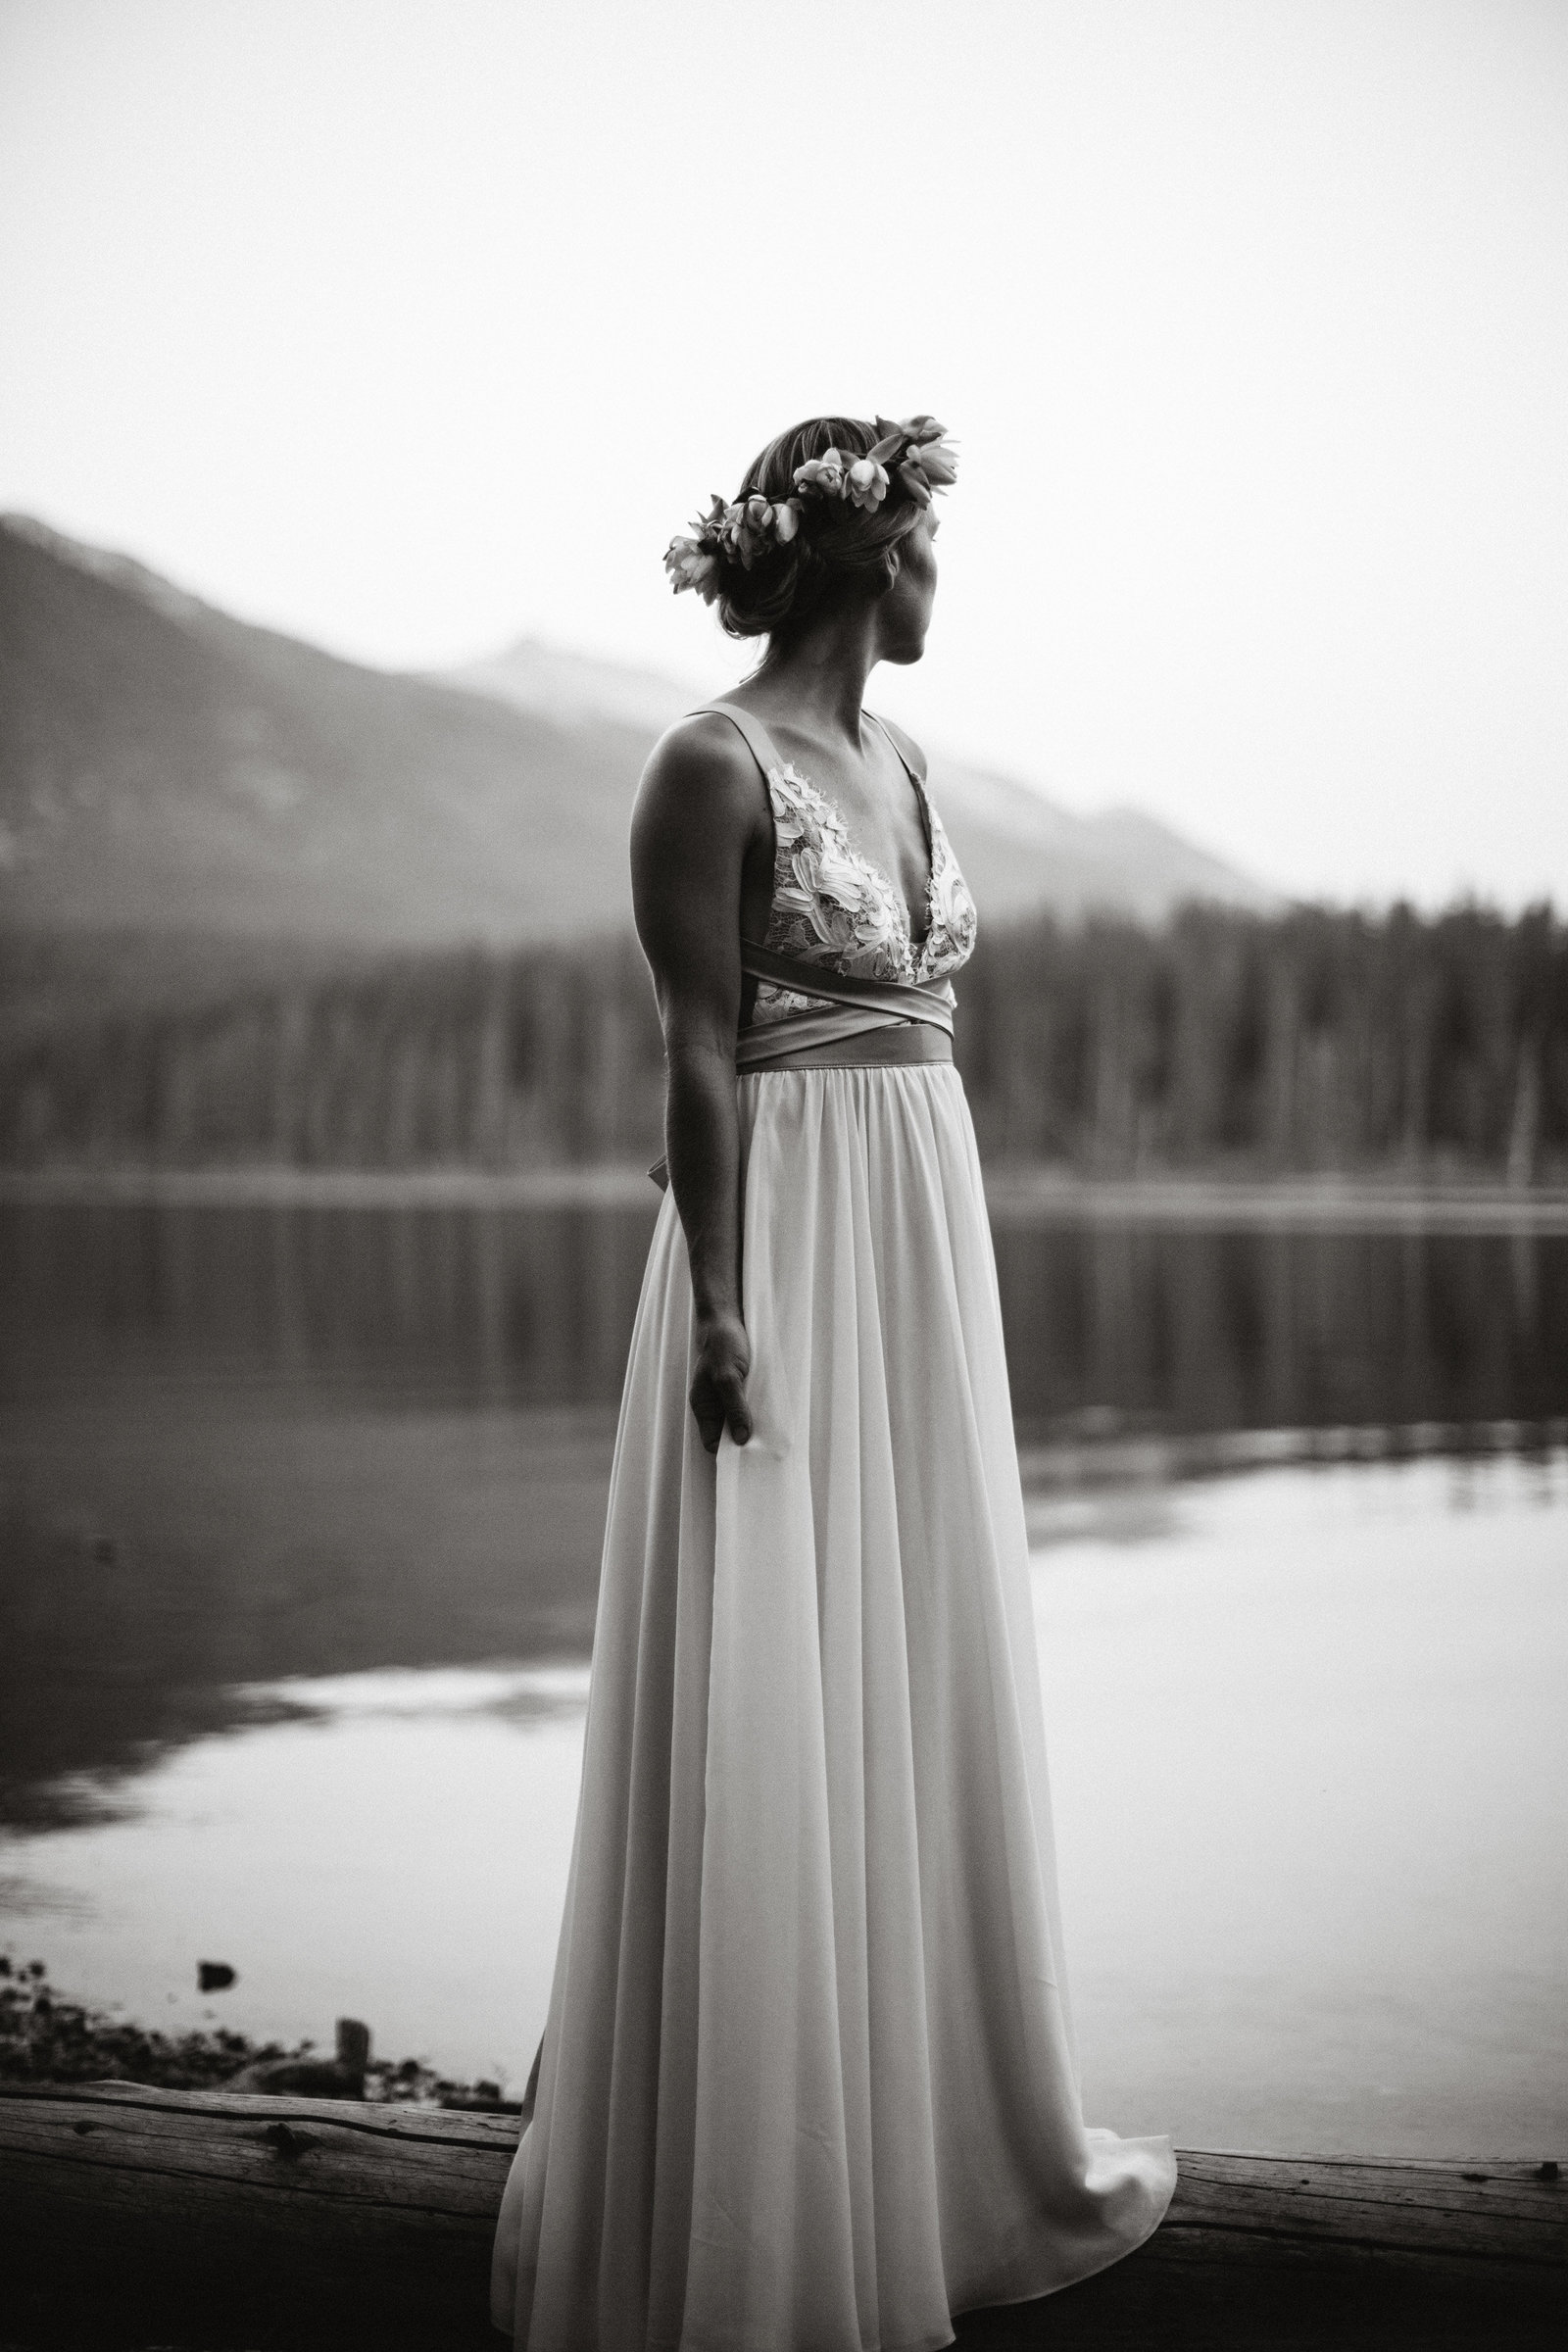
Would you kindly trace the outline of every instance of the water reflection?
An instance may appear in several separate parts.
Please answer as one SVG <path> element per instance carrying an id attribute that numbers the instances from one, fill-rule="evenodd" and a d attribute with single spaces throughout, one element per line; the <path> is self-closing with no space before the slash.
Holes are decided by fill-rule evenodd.
<path id="1" fill-rule="evenodd" d="M 656 1208 L 641 1209 L 564 1208 L 512 1211 L 446 1206 L 383 1207 L 0 1206 L 0 1375 L 10 1388 L 56 1380 L 74 1389 L 101 1374 L 245 1379 L 278 1387 L 300 1384 L 538 1404 L 614 1406 Z"/>
<path id="2" fill-rule="evenodd" d="M 1568 1236 L 1495 1233 L 1162 1229 L 1145 1225 L 1002 1227 L 996 1240 L 1015 1411 L 1021 1433 L 1042 1435 L 1091 1414 L 1111 1425 L 1197 1431 L 1441 1423 L 1454 1429 L 1491 1421 L 1537 1423 L 1562 1414 L 1568 1401 Z"/>
<path id="3" fill-rule="evenodd" d="M 1559 1692 L 1568 1627 L 1568 1456 L 1268 1468 L 1250 1476 L 1040 1498 L 1034 1572 L 1071 1975 L 1091 2115 L 1129 2130 L 1174 2130 L 1182 2144 L 1538 2157 L 1556 2143 L 1568 2083 L 1560 1958 L 1568 1912 L 1568 1723 Z M 581 1667 L 410 1670 L 306 1679 L 255 1694 L 277 1718 L 181 1746 L 137 1780 L 138 1818 L 0 1839 L 16 1929 L 74 1990 L 179 2028 L 213 2020 L 190 1964 L 198 1951 L 220 1952 L 240 1973 L 216 2014 L 258 2034 L 318 2035 L 339 2013 L 368 2017 L 384 2053 L 422 2052 L 448 2071 L 523 2079 L 548 1999 L 575 1807 L 586 1678 Z"/>
<path id="4" fill-rule="evenodd" d="M 123 1798 L 122 1776 L 201 1734 L 252 1725 L 298 1679 L 484 1661 L 582 1660 L 589 1645 L 613 1419 L 654 1209 L 629 1208 L 6 1206 L 0 1218 L 0 1820 L 82 1819 Z M 1422 1442 L 1463 1449 L 1481 1424 L 1509 1424 L 1527 1445 L 1568 1400 L 1568 1235 L 1225 1230 L 1041 1223 L 998 1232 L 999 1270 L 1019 1433 L 1033 1448 L 1153 1434 L 1426 1425 Z"/>
<path id="5" fill-rule="evenodd" d="M 615 1406 L 654 1214 L 647 1208 L 6 1206 L 0 1209 L 0 1377 L 9 1393 L 121 1374 L 334 1387 L 552 1406 Z M 1002 1226 L 997 1250 L 1017 1419 L 1037 1431 L 1094 1412 L 1134 1425 L 1203 1429 L 1353 1423 L 1532 1421 L 1562 1413 L 1568 1397 L 1568 1234 L 1216 1229 L 1063 1222 Z"/>

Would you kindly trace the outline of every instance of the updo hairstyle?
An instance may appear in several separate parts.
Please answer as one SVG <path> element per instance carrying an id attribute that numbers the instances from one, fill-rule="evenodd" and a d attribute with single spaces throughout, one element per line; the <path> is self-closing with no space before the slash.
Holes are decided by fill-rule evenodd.
<path id="1" fill-rule="evenodd" d="M 813 502 L 808 524 L 788 544 L 760 552 L 750 570 L 726 562 L 715 603 L 721 627 L 737 640 L 768 635 L 775 643 L 786 643 L 811 622 L 891 588 L 898 572 L 897 550 L 918 523 L 923 510 L 895 477 L 882 504 L 869 512 L 846 500 Z M 737 495 L 742 501 L 756 492 L 776 503 L 791 497 L 798 467 L 835 448 L 849 461 L 865 456 L 880 437 L 876 425 L 861 418 L 818 416 L 778 435 L 751 464 Z"/>

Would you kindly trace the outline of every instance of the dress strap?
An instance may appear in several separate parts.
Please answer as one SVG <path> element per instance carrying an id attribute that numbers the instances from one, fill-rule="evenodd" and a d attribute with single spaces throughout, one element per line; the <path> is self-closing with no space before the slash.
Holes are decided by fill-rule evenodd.
<path id="1" fill-rule="evenodd" d="M 763 725 L 751 713 L 739 706 L 723 700 L 718 700 L 689 712 L 688 717 L 711 713 L 725 716 L 734 724 L 747 743 L 764 775 L 786 764 Z M 910 757 L 887 723 L 877 713 L 867 710 L 863 713 L 876 725 L 910 777 L 923 802 L 926 782 L 923 760 Z"/>
<path id="2" fill-rule="evenodd" d="M 722 715 L 731 721 L 743 737 L 766 779 L 771 770 L 782 768 L 785 764 L 766 730 L 757 718 L 740 707 L 720 699 L 687 714 L 691 717 L 710 713 Z"/>
<path id="3" fill-rule="evenodd" d="M 917 755 L 913 758 L 906 751 L 891 727 L 877 713 L 866 710 L 865 715 L 873 720 L 886 739 L 910 777 L 923 802 L 926 783 L 923 756 Z"/>
<path id="4" fill-rule="evenodd" d="M 906 753 L 891 727 L 876 713 L 867 711 L 865 715 L 871 718 L 880 730 L 907 774 L 918 806 L 930 872 L 934 877 L 937 856 L 934 814 L 928 793 L 923 756 L 917 752 L 914 759 Z M 930 881 L 926 890 L 929 897 Z"/>

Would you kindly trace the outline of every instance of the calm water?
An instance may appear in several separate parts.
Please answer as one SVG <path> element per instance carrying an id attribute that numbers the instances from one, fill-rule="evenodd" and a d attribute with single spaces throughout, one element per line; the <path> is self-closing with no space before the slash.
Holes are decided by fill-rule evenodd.
<path id="1" fill-rule="evenodd" d="M 0 1872 L 8 1948 L 46 1958 L 61 1984 L 154 2018 L 326 2037 L 337 2013 L 368 2016 L 381 2048 L 468 2072 L 522 2074 L 541 2024 L 571 1829 L 598 1549 L 615 1401 L 653 1211 L 10 1209 L 0 1210 Z M 1568 2115 L 1562 1955 L 1568 1924 L 1568 1237 L 1090 1227 L 1004 1227 L 998 1250 L 1019 1427 L 1027 1463 L 1069 1947 L 1094 2119 L 1207 2143 L 1511 2153 L 1558 2146 Z M 218 2003 L 193 1992 L 197 1957 L 231 1961 L 240 1983 Z M 1267 1463 L 1224 1478 L 1172 1475 L 1230 1451 Z"/>

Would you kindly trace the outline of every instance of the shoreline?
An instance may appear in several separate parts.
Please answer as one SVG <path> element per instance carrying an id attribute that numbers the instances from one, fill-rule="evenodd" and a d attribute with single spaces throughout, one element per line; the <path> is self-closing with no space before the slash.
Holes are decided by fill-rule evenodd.
<path id="1" fill-rule="evenodd" d="M 1135 1223 L 1221 1227 L 1428 1229 L 1460 1232 L 1568 1233 L 1568 1186 L 1510 1187 L 1497 1181 L 1414 1180 L 1403 1175 L 1283 1175 L 1278 1177 L 1162 1174 L 1095 1177 L 1046 1165 L 993 1167 L 985 1173 L 986 1200 L 993 1222 Z M 267 1164 L 193 1168 L 117 1166 L 0 1169 L 0 1206 L 49 1206 L 518 1209 L 578 1207 L 657 1209 L 660 1196 L 641 1163 L 612 1162 L 490 1171 L 453 1165 L 391 1169 L 314 1168 Z"/>

